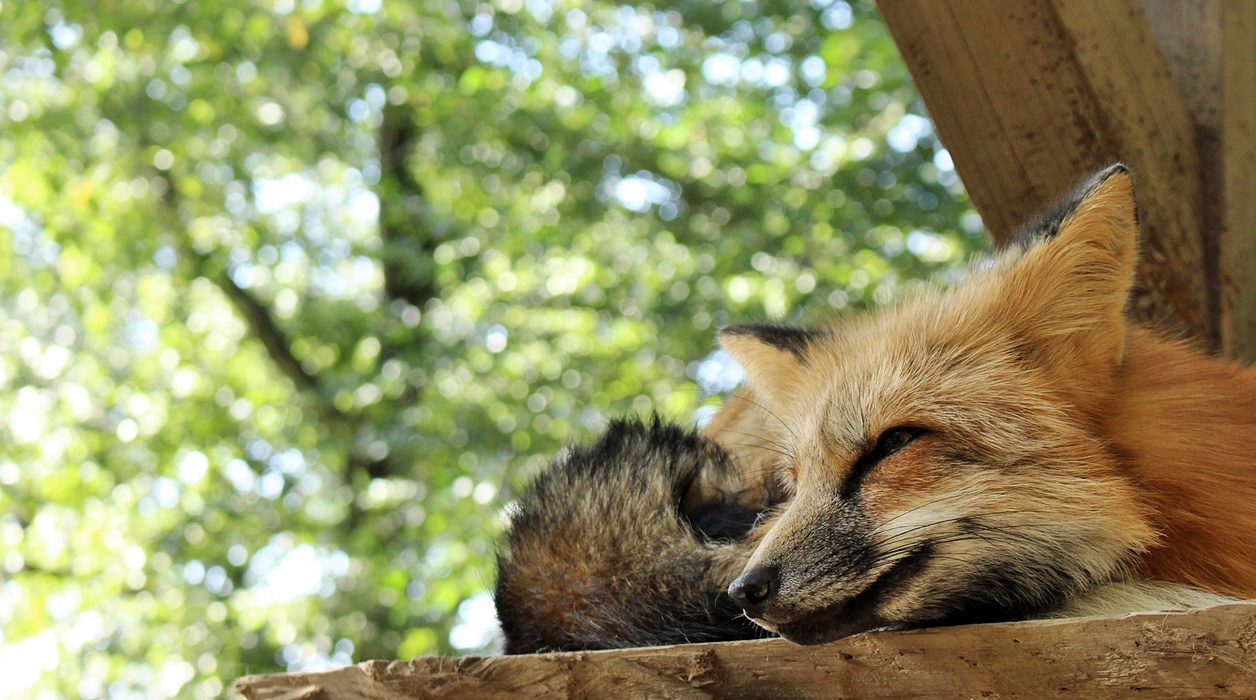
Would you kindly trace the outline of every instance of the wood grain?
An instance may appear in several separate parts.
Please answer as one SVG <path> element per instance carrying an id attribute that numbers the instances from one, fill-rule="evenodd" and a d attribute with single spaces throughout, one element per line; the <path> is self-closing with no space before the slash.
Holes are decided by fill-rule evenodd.
<path id="1" fill-rule="evenodd" d="M 880 9 L 971 198 L 996 241 L 1012 236 L 1019 226 L 1077 184 L 1085 175 L 1118 159 L 1130 164 L 1137 181 L 1144 241 L 1134 313 L 1140 318 L 1179 329 L 1215 345 L 1217 334 L 1215 287 L 1211 282 L 1204 232 L 1205 220 L 1196 126 L 1138 0 L 1028 0 L 992 3 L 967 0 L 881 0 Z"/>
<path id="2" fill-rule="evenodd" d="M 237 681 L 233 690 L 251 700 L 393 700 L 471 698 L 755 698 L 1143 697 L 1256 697 L 1256 603 L 1242 603 L 1186 612 L 978 625 L 859 635 L 826 645 L 801 647 L 780 639 L 580 653 L 565 653 L 507 657 L 420 658 L 405 662 L 372 661 L 333 671 L 284 675 L 250 676 Z"/>
<path id="3" fill-rule="evenodd" d="M 1228 356 L 1256 363 L 1256 0 L 1234 0 L 1223 4 L 1222 13 L 1224 51 L 1221 134 L 1223 196 L 1219 246 L 1221 333 L 1223 348 Z"/>

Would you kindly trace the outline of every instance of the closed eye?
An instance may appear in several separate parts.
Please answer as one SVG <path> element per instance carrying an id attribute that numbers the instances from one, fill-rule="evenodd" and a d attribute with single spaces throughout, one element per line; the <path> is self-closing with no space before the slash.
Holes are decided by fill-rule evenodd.
<path id="1" fill-rule="evenodd" d="M 856 460 L 841 487 L 840 492 L 842 498 L 849 498 L 856 493 L 869 473 L 883 460 L 907 447 L 913 441 L 928 431 L 924 428 L 913 426 L 897 426 L 883 431 L 872 447 L 868 449 Z"/>
<path id="2" fill-rule="evenodd" d="M 884 431 L 878 438 L 873 448 L 866 453 L 865 457 L 879 461 L 901 450 L 925 432 L 924 428 L 909 426 L 898 426 Z"/>

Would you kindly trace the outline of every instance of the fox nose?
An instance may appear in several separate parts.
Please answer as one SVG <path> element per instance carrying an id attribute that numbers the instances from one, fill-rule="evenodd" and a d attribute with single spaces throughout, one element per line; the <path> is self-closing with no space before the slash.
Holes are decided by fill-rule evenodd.
<path id="1" fill-rule="evenodd" d="M 729 585 L 728 594 L 747 614 L 753 617 L 758 617 L 762 615 L 768 603 L 775 595 L 779 585 L 777 572 L 775 568 L 767 567 L 754 569 L 741 575 Z"/>

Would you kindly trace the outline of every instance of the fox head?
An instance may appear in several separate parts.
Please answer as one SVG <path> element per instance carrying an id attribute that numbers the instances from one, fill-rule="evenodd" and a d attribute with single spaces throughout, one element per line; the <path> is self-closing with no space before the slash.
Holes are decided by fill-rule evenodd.
<path id="1" fill-rule="evenodd" d="M 1156 538 L 1145 511 L 1098 428 L 1110 400 L 1128 329 L 1124 313 L 1136 262 L 1137 221 L 1132 179 L 1122 165 L 1098 174 L 1053 214 L 1032 226 L 1031 233 L 952 290 L 925 294 L 898 307 L 818 331 L 744 324 L 723 329 L 720 342 L 742 367 L 757 398 L 788 427 L 779 437 L 787 449 L 779 468 L 793 496 L 728 591 L 754 621 L 798 643 L 817 643 L 872 629 L 1018 618 L 1037 612 L 1120 575 Z"/>

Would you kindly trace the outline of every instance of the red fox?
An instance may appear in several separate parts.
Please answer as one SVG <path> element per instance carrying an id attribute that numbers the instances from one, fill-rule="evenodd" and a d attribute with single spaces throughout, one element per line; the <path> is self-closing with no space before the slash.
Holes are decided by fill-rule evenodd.
<path id="1" fill-rule="evenodd" d="M 739 608 L 758 625 L 798 643 L 817 643 L 868 630 L 1197 605 L 1225 600 L 1198 588 L 1239 597 L 1256 596 L 1256 457 L 1243 447 L 1244 432 L 1256 422 L 1256 374 L 1140 328 L 1123 315 L 1136 261 L 1137 226 L 1132 179 L 1123 166 L 1099 173 L 1050 215 L 1030 225 L 1019 241 L 952 290 L 926 294 L 890 310 L 813 330 L 761 325 L 732 326 L 721 331 L 721 344 L 745 368 L 750 387 L 728 403 L 702 437 L 676 438 L 661 427 L 616 425 L 598 446 L 563 457 L 520 501 L 499 562 L 497 605 L 511 653 L 754 637 L 734 612 Z"/>
<path id="2" fill-rule="evenodd" d="M 1137 223 L 1132 178 L 1122 165 L 1095 176 L 1070 203 L 1036 229 L 1041 235 L 1002 253 L 992 264 L 949 291 L 925 295 L 890 310 L 814 332 L 759 326 L 731 326 L 720 333 L 724 348 L 742 365 L 757 396 L 785 427 L 782 469 L 792 496 L 728 592 L 754 621 L 798 643 L 816 643 L 871 629 L 913 627 L 957 621 L 1000 620 L 1034 615 L 1131 576 L 1187 584 L 1234 596 L 1256 596 L 1256 455 L 1245 443 L 1247 431 L 1256 427 L 1256 374 L 1134 325 L 1124 315 L 1136 261 Z"/>

